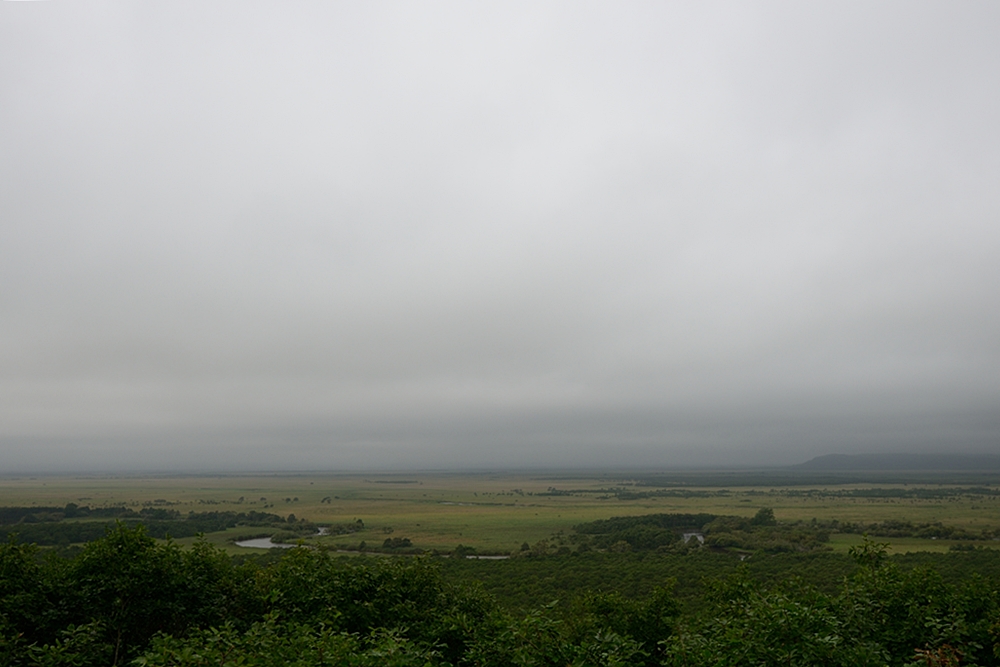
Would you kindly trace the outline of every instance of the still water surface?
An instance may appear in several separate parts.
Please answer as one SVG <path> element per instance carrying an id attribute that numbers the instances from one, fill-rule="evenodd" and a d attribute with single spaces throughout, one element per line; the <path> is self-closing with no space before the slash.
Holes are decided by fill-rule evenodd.
<path id="1" fill-rule="evenodd" d="M 276 543 L 272 542 L 270 537 L 264 537 L 245 540 L 235 542 L 235 546 L 250 548 L 261 548 L 265 549 L 274 548 L 291 548 L 297 546 L 296 544 L 280 543 Z"/>

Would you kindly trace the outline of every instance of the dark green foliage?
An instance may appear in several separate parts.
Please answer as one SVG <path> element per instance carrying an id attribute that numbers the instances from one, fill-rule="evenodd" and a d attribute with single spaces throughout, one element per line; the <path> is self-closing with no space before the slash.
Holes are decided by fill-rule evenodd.
<path id="1" fill-rule="evenodd" d="M 37 558 L 37 546 L 16 543 L 12 540 L 0 546 L 0 656 L 7 659 L 0 664 L 13 664 L 15 652 L 32 642 L 44 637 L 43 620 L 47 612 L 48 594 L 51 584 Z"/>
<path id="2" fill-rule="evenodd" d="M 64 584 L 71 593 L 66 596 L 68 621 L 81 624 L 98 622 L 105 639 L 112 648 L 112 664 L 123 664 L 134 649 L 143 646 L 157 631 L 178 632 L 187 628 L 189 614 L 199 615 L 200 598 L 203 593 L 213 597 L 211 589 L 203 590 L 205 584 L 215 585 L 218 580 L 192 580 L 188 575 L 189 561 L 195 561 L 198 557 L 188 558 L 176 545 L 159 545 L 140 528 L 134 531 L 120 524 L 103 539 L 90 543 L 65 571 Z"/>
<path id="3" fill-rule="evenodd" d="M 754 517 L 720 516 L 709 514 L 658 514 L 618 517 L 581 524 L 574 527 L 575 534 L 571 538 L 584 546 L 620 552 L 625 551 L 666 551 L 683 552 L 688 548 L 681 543 L 683 533 L 702 533 L 707 547 L 719 549 L 738 549 L 746 551 L 763 551 L 772 553 L 820 550 L 829 539 L 829 532 L 818 524 L 778 524 L 771 508 L 761 508 Z"/>
<path id="4" fill-rule="evenodd" d="M 750 521 L 751 526 L 775 526 L 777 523 L 773 510 L 770 508 L 761 508 Z"/>
<path id="5" fill-rule="evenodd" d="M 974 549 L 966 551 L 941 553 L 922 552 L 894 555 L 890 559 L 902 569 L 907 570 L 916 568 L 933 570 L 939 573 L 945 583 L 951 586 L 958 586 L 970 580 L 973 576 L 978 575 L 993 581 L 1000 581 L 1000 550 L 990 549 Z"/>
<path id="6" fill-rule="evenodd" d="M 100 539 L 89 543 L 78 557 L 69 562 L 50 558 L 39 563 L 30 548 L 11 542 L 0 548 L 0 563 L 4 563 L 0 583 L 0 616 L 7 637 L 17 637 L 22 645 L 35 645 L 36 651 L 25 655 L 43 655 L 42 649 L 81 656 L 107 653 L 109 659 L 102 663 L 80 658 L 82 664 L 124 664 L 158 632 L 182 632 L 193 623 L 218 624 L 235 612 L 258 614 L 263 608 L 254 602 L 253 580 L 241 575 L 225 555 L 203 543 L 186 552 L 171 544 L 159 544 L 140 527 L 133 530 L 120 523 Z"/>
<path id="7" fill-rule="evenodd" d="M 935 665 L 1000 666 L 1000 601 L 995 580 L 971 575 L 960 581 L 925 568 L 903 569 L 878 543 L 867 541 L 848 557 L 829 553 L 755 555 L 741 564 L 733 555 L 703 549 L 684 555 L 643 552 L 527 557 L 501 561 L 453 559 L 343 557 L 306 547 L 237 562 L 203 541 L 187 551 L 152 539 L 146 530 L 119 523 L 71 560 L 41 557 L 38 548 L 11 541 L 0 545 L 0 664 L 11 667 L 136 665 L 153 667 L 327 665 L 422 667 L 550 667 L 612 665 L 729 666 L 758 665 L 909 667 Z M 523 583 L 524 611 L 498 602 L 479 586 L 461 582 L 476 579 Z M 941 554 L 968 561 L 961 567 L 996 572 L 1000 553 Z M 547 603 L 554 591 L 564 601 Z"/>
<path id="8" fill-rule="evenodd" d="M 837 596 L 823 595 L 801 581 L 768 590 L 750 576 L 746 567 L 711 588 L 711 611 L 673 635 L 666 646 L 666 665 L 780 665 L 907 666 L 921 664 L 958 664 L 932 660 L 942 656 L 964 655 L 962 664 L 995 665 L 996 620 L 1000 610 L 995 587 L 982 582 L 960 588 L 943 585 L 938 574 L 924 570 L 903 571 L 887 558 L 883 545 L 867 541 L 852 553 L 859 567 Z"/>
<path id="9" fill-rule="evenodd" d="M 13 525 L 0 526 L 0 538 L 5 540 L 15 535 L 19 541 L 47 546 L 66 546 L 72 543 L 86 542 L 101 538 L 109 526 L 113 525 L 113 521 L 108 522 L 96 521 L 72 522 L 62 522 L 62 515 L 49 515 L 41 522 L 38 514 L 20 518 L 20 522 Z"/>
<path id="10" fill-rule="evenodd" d="M 658 664 L 661 652 L 660 643 L 670 637 L 680 608 L 672 593 L 673 582 L 669 582 L 666 587 L 656 588 L 646 597 L 637 599 L 624 597 L 619 593 L 585 593 L 578 603 L 578 607 L 571 617 L 575 638 L 582 643 L 589 637 L 614 635 L 634 641 L 645 658 L 642 662 L 651 665 Z"/>
<path id="11" fill-rule="evenodd" d="M 945 645 L 957 648 L 971 664 L 994 664 L 990 628 L 1000 616 L 1000 600 L 995 589 L 988 586 L 984 580 L 974 578 L 962 588 L 946 585 L 936 571 L 922 569 L 902 570 L 886 557 L 884 545 L 866 540 L 862 546 L 851 550 L 860 568 L 848 583 L 838 601 L 840 614 L 853 636 L 860 641 L 878 643 L 889 653 L 891 665 L 905 665 L 918 649 L 935 649 Z"/>
<path id="12" fill-rule="evenodd" d="M 341 535 L 350 534 L 364 530 L 365 526 L 363 521 L 358 519 L 353 522 L 338 524 L 327 527 L 327 534 L 334 535 Z"/>
<path id="13" fill-rule="evenodd" d="M 44 546 L 66 546 L 100 539 L 119 520 L 130 526 L 144 525 L 149 536 L 159 539 L 193 537 L 199 534 L 221 531 L 237 526 L 286 526 L 286 520 L 278 515 L 262 512 L 191 512 L 185 517 L 175 510 L 147 507 L 137 512 L 122 507 L 100 508 L 78 507 L 72 503 L 63 508 L 0 508 L 0 517 L 11 525 L 0 525 L 0 540 L 14 534 L 19 540 Z M 315 526 L 301 522 L 294 528 L 302 534 L 315 533 Z M 84 518 L 89 520 L 64 521 L 69 518 Z M 114 520 L 94 520 L 110 518 Z"/>
<path id="14" fill-rule="evenodd" d="M 739 523 L 720 524 L 721 518 L 705 527 L 705 545 L 709 547 L 750 551 L 761 551 L 770 553 L 815 551 L 824 549 L 830 534 L 824 530 L 804 525 L 754 526 L 744 519 Z"/>
<path id="15" fill-rule="evenodd" d="M 420 667 L 437 663 L 437 652 L 430 648 L 417 646 L 394 631 L 377 630 L 364 637 L 338 631 L 324 624 L 302 624 L 282 622 L 278 614 L 271 614 L 261 621 L 253 624 L 247 632 L 241 632 L 230 624 L 198 631 L 185 639 L 163 636 L 155 638 L 148 652 L 135 662 L 136 667 L 175 667 L 201 665 L 255 667 L 285 667 L 289 665 L 340 665 L 354 667 Z"/>
<path id="16" fill-rule="evenodd" d="M 600 631 L 580 637 L 567 636 L 567 625 L 553 618 L 550 605 L 532 611 L 521 617 L 496 616 L 487 631 L 479 636 L 457 664 L 481 667 L 553 667 L 598 665 L 612 667 L 622 667 L 643 664 L 648 657 L 636 640 L 607 631 Z"/>
<path id="17" fill-rule="evenodd" d="M 782 589 L 767 590 L 748 577 L 746 570 L 742 568 L 737 574 L 715 585 L 712 592 L 713 612 L 702 621 L 682 630 L 668 641 L 665 647 L 665 665 L 692 667 L 794 665 L 804 667 L 842 666 L 847 667 L 881 667 L 885 662 L 884 650 L 875 642 L 857 640 L 851 636 L 830 599 L 799 586 L 789 586 Z"/>
<path id="18" fill-rule="evenodd" d="M 69 503 L 64 507 L 0 507 L 0 525 L 4 526 L 19 523 L 35 523 L 55 521 L 60 521 L 66 518 L 77 518 L 81 517 L 98 518 L 127 518 L 140 516 L 137 513 L 123 506 L 92 508 L 88 506 L 79 506 L 74 503 Z"/>
<path id="19" fill-rule="evenodd" d="M 648 596 L 654 589 L 675 581 L 674 594 L 686 612 L 696 612 L 706 605 L 703 581 L 725 577 L 734 572 L 741 561 L 732 555 L 700 549 L 683 556 L 667 553 L 611 553 L 591 552 L 569 556 L 552 556 L 544 558 L 516 558 L 495 561 L 456 559 L 445 559 L 439 564 L 445 577 L 456 582 L 477 583 L 507 608 L 527 611 L 545 601 L 558 600 L 567 605 L 585 591 L 616 592 L 628 598 Z M 786 580 L 794 573 L 810 582 L 825 594 L 835 594 L 844 579 L 857 567 L 847 555 L 829 552 L 810 552 L 752 556 L 744 562 L 753 578 L 769 585 Z M 994 552 L 996 564 L 1000 569 L 1000 552 Z"/>
<path id="20" fill-rule="evenodd" d="M 665 548 L 680 541 L 683 533 L 689 531 L 700 531 L 702 526 L 716 519 L 715 515 L 707 514 L 653 514 L 642 516 L 614 517 L 606 520 L 600 520 L 577 525 L 573 530 L 579 535 L 592 536 L 588 546 L 602 549 L 646 551 L 652 551 Z M 628 545 L 627 549 L 622 548 L 623 544 Z"/>
<path id="21" fill-rule="evenodd" d="M 459 544 L 452 552 L 451 556 L 454 558 L 464 558 L 476 555 L 477 551 L 474 547 Z"/>
<path id="22" fill-rule="evenodd" d="M 383 549 L 397 549 L 408 548 L 412 546 L 412 542 L 409 538 L 397 537 L 395 538 L 386 538 L 382 544 Z"/>
<path id="23" fill-rule="evenodd" d="M 640 526 L 649 526 L 677 532 L 681 532 L 689 530 L 699 530 L 706 524 L 716 519 L 716 515 L 703 513 L 699 514 L 686 514 L 674 513 L 672 514 L 654 514 L 638 516 L 614 517 L 610 519 L 593 521 L 575 526 L 574 530 L 578 533 L 595 535 L 616 533 Z"/>

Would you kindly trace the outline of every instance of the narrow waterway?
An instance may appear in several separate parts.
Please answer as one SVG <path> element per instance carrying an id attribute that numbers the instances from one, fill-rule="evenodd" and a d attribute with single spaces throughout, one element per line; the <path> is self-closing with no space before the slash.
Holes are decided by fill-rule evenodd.
<path id="1" fill-rule="evenodd" d="M 293 544 L 272 542 L 271 537 L 264 537 L 246 540 L 236 541 L 235 545 L 239 547 L 268 549 L 273 548 L 291 548 L 298 545 Z"/>
<path id="2" fill-rule="evenodd" d="M 275 548 L 292 548 L 298 545 L 294 543 L 279 543 L 273 542 L 271 537 L 263 537 L 237 541 L 235 543 L 237 547 L 266 549 Z M 317 536 L 326 535 L 329 529 L 321 526 L 316 534 Z"/>
<path id="3" fill-rule="evenodd" d="M 277 548 L 293 548 L 299 545 L 292 543 L 277 543 L 272 541 L 271 537 L 263 537 L 237 541 L 234 544 L 239 547 L 264 549 Z M 507 555 L 467 555 L 466 559 L 487 560 L 505 560 L 511 557 Z M 316 535 L 324 535 L 328 533 L 328 528 L 319 528 Z M 337 550 L 336 553 L 358 553 L 357 551 L 343 550 Z M 372 555 L 383 555 L 376 552 L 372 552 Z"/>

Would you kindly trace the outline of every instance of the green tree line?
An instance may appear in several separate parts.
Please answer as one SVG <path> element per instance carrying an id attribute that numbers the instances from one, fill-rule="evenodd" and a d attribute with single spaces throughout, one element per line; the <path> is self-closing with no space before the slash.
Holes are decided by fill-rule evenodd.
<path id="1" fill-rule="evenodd" d="M 238 526 L 278 528 L 294 536 L 316 533 L 316 527 L 306 521 L 296 521 L 293 514 L 286 518 L 272 513 L 253 511 L 242 512 L 224 511 L 190 512 L 184 516 L 176 510 L 148 507 L 135 511 L 124 507 L 94 508 L 69 503 L 64 508 L 14 507 L 0 508 L 0 541 L 15 535 L 19 541 L 46 546 L 66 546 L 95 540 L 103 537 L 108 528 L 119 522 L 132 526 L 142 524 L 150 536 L 159 539 L 193 537 L 201 533 L 217 532 Z"/>

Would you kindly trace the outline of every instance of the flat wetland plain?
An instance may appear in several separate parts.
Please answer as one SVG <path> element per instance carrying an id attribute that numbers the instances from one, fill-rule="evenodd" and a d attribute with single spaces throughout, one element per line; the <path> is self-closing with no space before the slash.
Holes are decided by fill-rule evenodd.
<path id="1" fill-rule="evenodd" d="M 811 520 L 867 523 L 890 520 L 944 524 L 975 531 L 1000 528 L 1000 479 L 943 477 L 904 481 L 899 476 L 877 481 L 815 484 L 808 479 L 768 479 L 766 475 L 726 476 L 690 473 L 656 482 L 657 473 L 471 473 L 417 472 L 403 473 L 105 476 L 44 476 L 0 478 L 0 506 L 63 506 L 68 503 L 95 507 L 123 505 L 137 509 L 149 505 L 187 512 L 258 510 L 308 520 L 322 526 L 364 521 L 364 530 L 350 534 L 310 538 L 306 542 L 353 550 L 362 541 L 377 547 L 389 536 L 410 539 L 415 548 L 448 552 L 460 544 L 474 547 L 481 553 L 505 554 L 543 539 L 562 542 L 576 524 L 616 516 L 679 512 L 750 516 L 762 507 L 771 507 L 779 521 Z M 845 497 L 854 489 L 964 489 L 974 487 L 980 492 L 939 497 Z M 912 538 L 879 538 L 890 543 L 890 551 L 947 551 L 953 541 Z M 250 551 L 231 544 L 236 536 L 254 532 L 246 527 L 206 535 L 206 539 L 234 553 Z M 860 541 L 860 535 L 834 532 L 828 545 L 842 552 Z M 982 541 L 979 546 L 1000 548 L 1000 541 Z M 177 540 L 184 545 L 196 538 Z"/>

